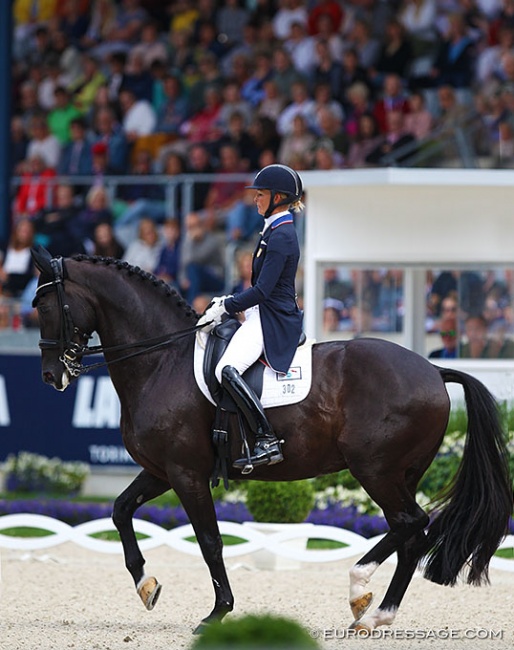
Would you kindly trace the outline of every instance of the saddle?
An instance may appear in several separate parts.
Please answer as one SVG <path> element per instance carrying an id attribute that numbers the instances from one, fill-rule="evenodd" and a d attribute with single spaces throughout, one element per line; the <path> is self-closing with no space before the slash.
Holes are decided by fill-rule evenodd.
<path id="1" fill-rule="evenodd" d="M 216 378 L 215 369 L 220 359 L 224 353 L 232 337 L 241 325 L 237 319 L 227 318 L 218 325 L 214 327 L 206 337 L 204 354 L 202 363 L 195 367 L 196 378 L 199 385 L 200 374 L 212 401 L 216 404 L 216 415 L 212 430 L 212 440 L 215 452 L 215 463 L 211 477 L 211 487 L 216 487 L 222 478 L 225 488 L 228 488 L 228 468 L 230 464 L 229 423 L 230 414 L 237 414 L 238 427 L 244 453 L 250 458 L 250 451 L 247 439 L 245 423 L 239 410 L 232 398 L 223 388 Z M 242 377 L 255 393 L 260 400 L 263 396 L 264 376 L 265 371 L 271 372 L 262 356 L 243 373 Z M 298 347 L 306 342 L 306 336 L 302 332 Z M 292 379 L 292 383 L 301 377 L 301 371 L 298 376 Z M 289 387 L 283 384 L 284 389 Z M 275 380 L 275 384 L 281 383 Z"/>
<path id="2" fill-rule="evenodd" d="M 211 330 L 207 339 L 203 365 L 203 371 L 206 384 L 216 404 L 224 410 L 233 413 L 237 413 L 238 409 L 234 401 L 222 387 L 215 376 L 215 369 L 220 359 L 224 353 L 231 339 L 241 324 L 236 318 L 227 318 Z M 261 357 L 243 373 L 242 377 L 260 399 L 262 395 L 263 381 L 263 375 L 266 365 L 264 359 Z"/>

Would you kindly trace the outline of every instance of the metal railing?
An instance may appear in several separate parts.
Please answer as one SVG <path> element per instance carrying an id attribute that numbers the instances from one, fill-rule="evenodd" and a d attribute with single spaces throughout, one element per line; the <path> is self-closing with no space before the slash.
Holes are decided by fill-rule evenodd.
<path id="1" fill-rule="evenodd" d="M 181 198 L 180 212 L 184 215 L 193 210 L 195 186 L 203 184 L 245 182 L 252 180 L 253 176 L 249 174 L 237 173 L 213 173 L 211 174 L 183 174 L 171 176 L 161 174 L 149 175 L 109 175 L 95 176 L 75 175 L 57 176 L 42 179 L 41 182 L 47 186 L 46 201 L 46 207 L 52 207 L 53 188 L 63 184 L 86 188 L 101 184 L 106 190 L 111 201 L 122 198 L 118 196 L 119 189 L 127 186 L 142 185 L 147 185 L 151 186 L 162 185 L 164 192 L 164 200 L 167 212 L 173 215 L 180 187 Z M 18 188 L 27 181 L 24 177 L 16 176 L 11 179 L 11 188 L 13 199 Z"/>
<path id="2" fill-rule="evenodd" d="M 483 135 L 485 127 L 480 117 L 473 111 L 465 116 L 460 123 L 453 127 L 443 126 L 433 130 L 430 134 L 423 139 L 410 142 L 384 155 L 380 162 L 381 166 L 400 167 L 410 168 L 427 166 L 434 167 L 445 167 L 449 161 L 459 167 L 467 169 L 474 169 L 480 166 L 478 162 L 482 152 L 476 142 Z M 452 152 L 453 156 L 447 156 L 448 151 Z"/>
<path id="3" fill-rule="evenodd" d="M 128 186 L 162 185 L 163 189 L 166 215 L 176 216 L 177 196 L 180 190 L 180 204 L 179 209 L 182 216 L 194 209 L 195 188 L 202 184 L 248 182 L 253 179 L 253 175 L 247 174 L 211 173 L 213 174 L 183 174 L 172 177 L 160 174 L 150 175 L 106 175 L 101 177 L 70 175 L 46 178 L 41 181 L 47 186 L 46 199 L 46 207 L 51 208 L 53 204 L 53 191 L 57 186 L 65 184 L 86 190 L 94 185 L 102 185 L 106 190 L 111 203 L 120 198 L 120 190 Z M 0 295 L 0 348 L 15 345 L 21 342 L 21 337 L 12 335 L 24 329 L 20 309 L 20 300 Z M 229 293 L 234 283 L 234 269 L 235 259 L 239 244 L 226 240 L 224 253 L 226 293 Z M 27 181 L 22 177 L 13 177 L 11 181 L 12 201 L 21 184 Z"/>

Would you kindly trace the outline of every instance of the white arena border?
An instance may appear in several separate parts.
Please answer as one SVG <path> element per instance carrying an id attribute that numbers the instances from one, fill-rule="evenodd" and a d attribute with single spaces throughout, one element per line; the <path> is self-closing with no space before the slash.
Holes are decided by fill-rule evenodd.
<path id="1" fill-rule="evenodd" d="M 220 521 L 219 526 L 221 534 L 232 535 L 247 540 L 239 544 L 224 546 L 224 558 L 241 556 L 265 549 L 276 555 L 303 562 L 321 563 L 341 560 L 367 553 L 384 535 L 368 539 L 350 531 L 326 525 L 304 524 L 289 525 L 276 532 L 263 533 L 253 527 L 252 523 L 242 524 Z M 95 533 L 115 530 L 111 518 L 96 519 L 74 526 L 50 517 L 29 513 L 0 516 L 0 548 L 30 551 L 45 549 L 67 542 L 72 542 L 91 551 L 114 554 L 122 554 L 122 543 L 97 539 L 90 536 Z M 195 534 L 190 524 L 168 530 L 137 517 L 133 521 L 135 532 L 149 536 L 139 541 L 140 549 L 144 551 L 165 545 L 175 550 L 201 558 L 200 548 L 197 543 L 186 540 Z M 283 543 L 293 540 L 311 538 L 337 541 L 348 545 L 340 549 L 311 550 L 296 548 Z M 43 529 L 54 534 L 41 537 L 20 538 L 2 534 L 2 530 L 14 527 L 29 527 Z M 514 560 L 492 557 L 490 567 L 514 572 Z M 514 548 L 514 535 L 507 535 L 499 548 Z"/>

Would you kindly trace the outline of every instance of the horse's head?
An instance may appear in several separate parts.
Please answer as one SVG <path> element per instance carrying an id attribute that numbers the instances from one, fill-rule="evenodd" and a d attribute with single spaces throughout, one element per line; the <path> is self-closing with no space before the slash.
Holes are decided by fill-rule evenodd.
<path id="1" fill-rule="evenodd" d="M 94 329 L 94 311 L 85 298 L 84 291 L 79 285 L 70 281 L 64 260 L 60 257 L 54 259 L 47 250 L 40 246 L 32 249 L 32 256 L 35 264 L 41 273 L 33 304 L 37 307 L 41 337 L 39 344 L 42 351 L 42 380 L 62 392 L 80 373 L 82 353 L 86 347 L 91 333 Z"/>

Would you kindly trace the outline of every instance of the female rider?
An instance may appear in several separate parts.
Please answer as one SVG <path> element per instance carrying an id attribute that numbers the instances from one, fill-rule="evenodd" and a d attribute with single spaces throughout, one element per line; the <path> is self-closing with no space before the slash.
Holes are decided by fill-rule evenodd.
<path id="1" fill-rule="evenodd" d="M 241 410 L 256 438 L 253 453 L 249 459 L 243 458 L 234 461 L 234 467 L 251 471 L 251 465 L 277 464 L 283 460 L 281 446 L 266 417 L 260 401 L 241 376 L 263 353 L 267 363 L 276 373 L 287 374 L 301 336 L 303 316 L 296 303 L 295 279 L 300 253 L 299 245 L 291 211 L 302 210 L 303 184 L 297 172 L 282 164 L 271 164 L 259 171 L 249 189 L 256 189 L 255 201 L 259 214 L 264 217 L 264 227 L 254 253 L 252 267 L 252 286 L 236 296 L 216 297 L 197 324 L 205 324 L 210 329 L 220 322 L 225 312 L 232 316 L 243 311 L 246 318 L 234 335 L 215 370 L 216 377 Z"/>

